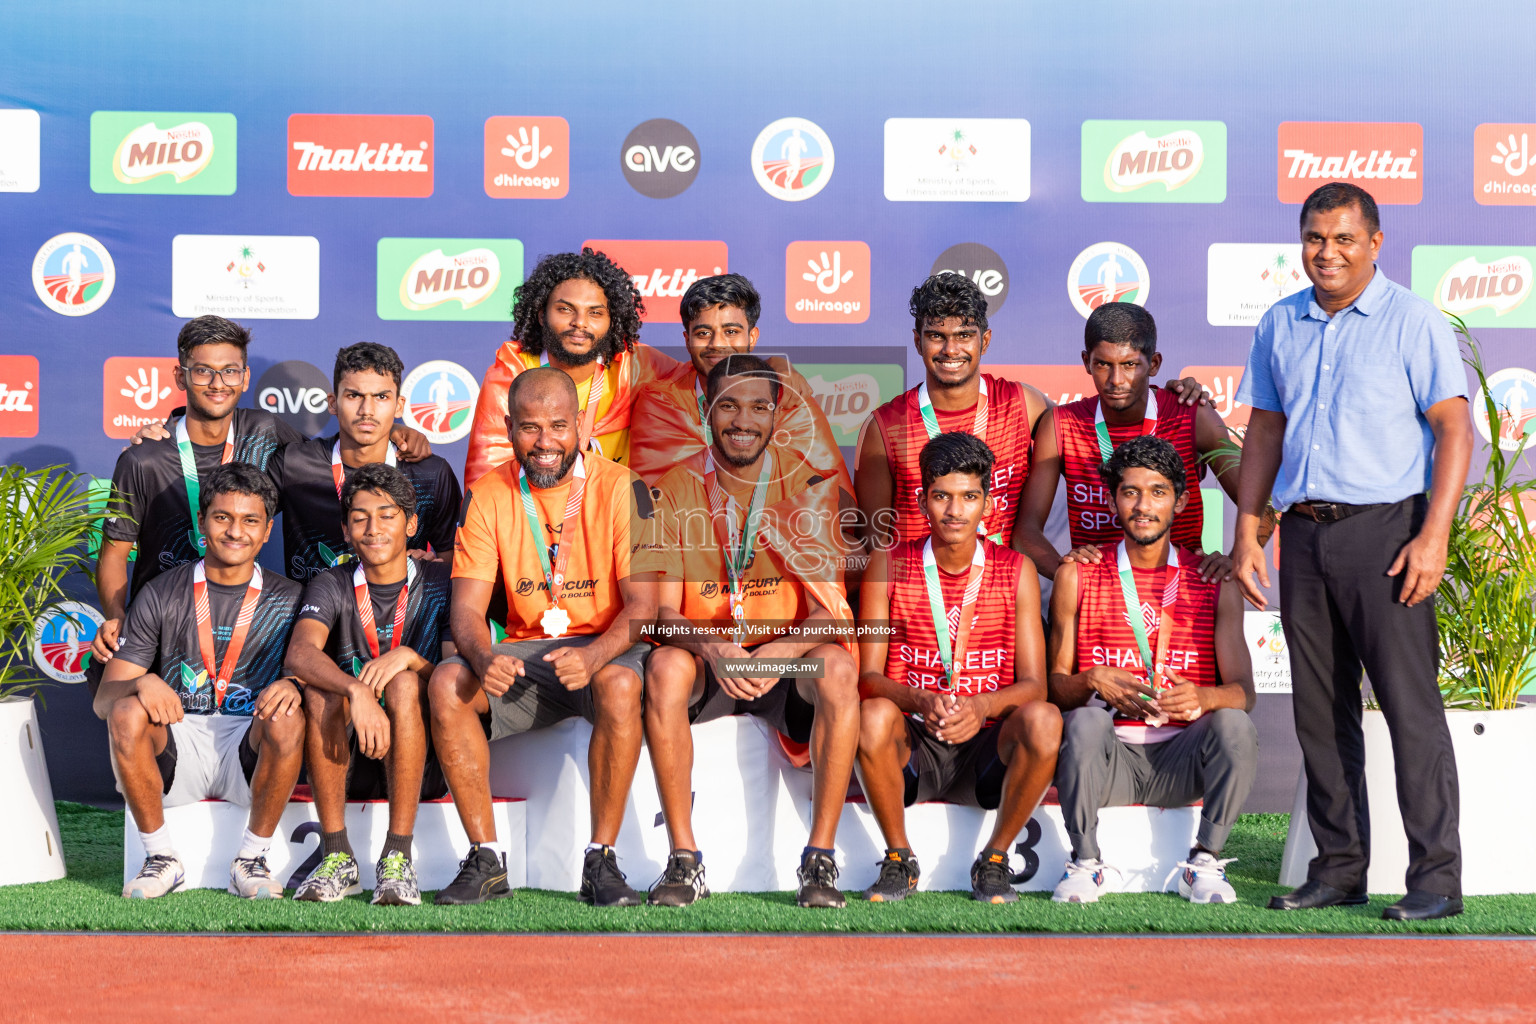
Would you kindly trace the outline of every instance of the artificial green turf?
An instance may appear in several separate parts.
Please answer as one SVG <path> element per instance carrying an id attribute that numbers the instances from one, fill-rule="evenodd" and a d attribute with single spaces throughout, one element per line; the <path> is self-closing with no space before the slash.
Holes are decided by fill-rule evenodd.
<path id="1" fill-rule="evenodd" d="M 513 898 L 471 907 L 374 908 L 365 895 L 326 905 L 278 901 L 243 901 L 216 889 L 179 892 L 154 901 L 130 901 L 120 898 L 123 814 L 61 801 L 57 806 L 69 876 L 61 881 L 0 888 L 0 930 L 227 932 L 507 931 L 512 932 L 818 932 L 841 933 L 924 932 L 1219 933 L 1355 933 L 1536 934 L 1536 896 L 1473 897 L 1466 900 L 1466 914 L 1449 920 L 1406 925 L 1383 922 L 1379 914 L 1393 897 L 1375 897 L 1367 907 L 1284 913 L 1263 909 L 1269 896 L 1284 891 L 1276 882 L 1288 818 L 1283 815 L 1246 815 L 1239 820 L 1224 855 L 1239 858 L 1228 870 L 1241 902 L 1235 906 L 1191 906 L 1174 894 L 1112 894 L 1092 906 L 1053 905 L 1047 892 L 1021 893 L 1018 903 L 1002 906 L 977 904 L 964 892 L 919 893 L 899 904 L 870 904 L 852 897 L 845 911 L 805 910 L 795 907 L 792 893 L 719 894 L 688 908 L 590 908 L 571 893 L 520 889 Z M 874 880 L 874 864 L 845 865 L 842 883 L 853 890 Z"/>

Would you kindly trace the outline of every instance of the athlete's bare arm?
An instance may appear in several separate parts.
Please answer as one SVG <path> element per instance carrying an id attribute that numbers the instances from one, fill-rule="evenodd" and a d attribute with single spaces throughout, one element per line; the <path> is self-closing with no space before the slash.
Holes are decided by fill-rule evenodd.
<path id="1" fill-rule="evenodd" d="M 458 651 L 480 682 L 483 689 L 492 697 L 498 697 L 506 693 L 525 673 L 522 659 L 495 653 L 486 616 L 496 583 L 460 577 L 453 580 L 450 608 L 450 628 Z"/>
<path id="2" fill-rule="evenodd" d="M 1140 696 L 1151 697 L 1154 693 L 1142 680 L 1125 670 L 1108 666 L 1094 666 L 1085 672 L 1078 672 L 1076 663 L 1078 596 L 1078 566 L 1073 563 L 1064 563 L 1058 568 L 1051 603 L 1051 632 L 1048 655 L 1050 700 L 1065 712 L 1085 706 L 1095 694 L 1113 708 L 1131 717 L 1144 717 L 1149 709 Z"/>
<path id="3" fill-rule="evenodd" d="M 1014 682 L 979 697 L 988 718 L 1000 718 L 1028 701 L 1048 699 L 1046 644 L 1044 635 L 1038 577 L 1027 571 L 1021 572 L 1015 598 L 1016 621 L 1015 625 Z"/>
<path id="4" fill-rule="evenodd" d="M 856 458 L 855 491 L 859 506 L 861 539 L 866 549 L 872 552 L 889 547 L 894 539 L 894 482 L 886 455 L 883 435 L 872 415 L 865 425 Z"/>
<path id="5" fill-rule="evenodd" d="M 886 550 L 876 550 L 871 558 L 860 593 L 860 623 L 865 634 L 860 641 L 860 696 L 864 699 L 883 697 L 891 701 L 905 713 L 920 715 L 926 720 L 938 721 L 951 702 L 936 691 L 906 685 L 890 679 L 885 672 L 890 641 L 874 634 L 875 630 L 889 628 L 889 556 Z"/>
<path id="6" fill-rule="evenodd" d="M 1226 708 L 1235 708 L 1251 713 L 1256 698 L 1252 676 L 1251 660 L 1243 630 L 1243 600 L 1241 592 L 1235 583 L 1224 583 L 1218 597 L 1214 642 L 1217 665 L 1222 683 L 1216 686 L 1197 686 L 1184 680 L 1172 668 L 1166 672 L 1168 679 L 1177 685 L 1160 694 L 1157 702 L 1159 709 L 1173 721 L 1192 721 L 1203 714 Z"/>
<path id="7" fill-rule="evenodd" d="M 1221 451 L 1231 439 L 1231 435 L 1224 421 L 1213 407 L 1203 405 L 1196 410 L 1195 427 L 1197 452 L 1202 456 Z M 1240 472 L 1240 454 L 1234 451 L 1212 461 L 1212 467 L 1218 483 L 1235 505 L 1238 501 Z M 1260 524 L 1258 536 L 1260 547 L 1264 546 L 1274 531 L 1276 520 L 1272 514 L 1266 514 Z"/>
<path id="8" fill-rule="evenodd" d="M 1042 415 L 1034 430 L 1034 449 L 1030 464 L 1030 470 L 1021 494 L 1021 506 L 1015 521 L 1010 547 L 1032 560 L 1040 576 L 1053 579 L 1062 557 L 1046 537 L 1045 528 L 1062 473 L 1062 461 L 1055 425 L 1055 411 L 1052 407 Z"/>
<path id="9" fill-rule="evenodd" d="M 99 662 L 105 664 L 113 658 L 120 642 L 121 627 L 126 608 L 129 581 L 128 556 L 135 542 L 116 540 L 103 537 L 98 557 L 97 572 L 97 593 L 105 620 L 91 643 L 91 655 Z"/>

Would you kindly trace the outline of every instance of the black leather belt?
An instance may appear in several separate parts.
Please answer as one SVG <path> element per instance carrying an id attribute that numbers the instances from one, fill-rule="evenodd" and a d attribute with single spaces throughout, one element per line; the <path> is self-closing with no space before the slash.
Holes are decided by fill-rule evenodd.
<path id="1" fill-rule="evenodd" d="M 1294 512 L 1320 523 L 1333 523 L 1362 512 L 1384 507 L 1385 503 L 1354 505 L 1312 501 L 1293 504 L 1287 510 L 1287 514 Z"/>

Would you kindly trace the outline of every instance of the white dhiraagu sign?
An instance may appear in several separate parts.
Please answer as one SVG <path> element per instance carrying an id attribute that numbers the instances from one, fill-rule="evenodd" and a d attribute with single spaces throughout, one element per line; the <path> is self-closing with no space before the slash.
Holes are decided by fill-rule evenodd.
<path id="1" fill-rule="evenodd" d="M 1251 659 L 1256 693 L 1291 693 L 1291 676 L 1288 650 L 1279 612 L 1270 610 L 1259 611 L 1248 609 L 1244 616 L 1244 632 Z"/>

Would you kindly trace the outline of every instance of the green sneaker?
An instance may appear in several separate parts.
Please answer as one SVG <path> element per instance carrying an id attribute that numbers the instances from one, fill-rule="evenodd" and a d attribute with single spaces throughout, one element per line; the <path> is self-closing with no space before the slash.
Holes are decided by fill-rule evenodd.
<path id="1" fill-rule="evenodd" d="M 298 887 L 293 898 L 300 901 L 321 902 L 336 902 L 347 896 L 361 893 L 358 864 L 351 854 L 338 852 L 326 855 L 321 862 Z"/>
<path id="2" fill-rule="evenodd" d="M 376 864 L 376 887 L 371 901 L 371 905 L 414 906 L 421 904 L 421 900 L 417 877 L 410 859 L 400 852 L 396 851 L 385 855 Z"/>

